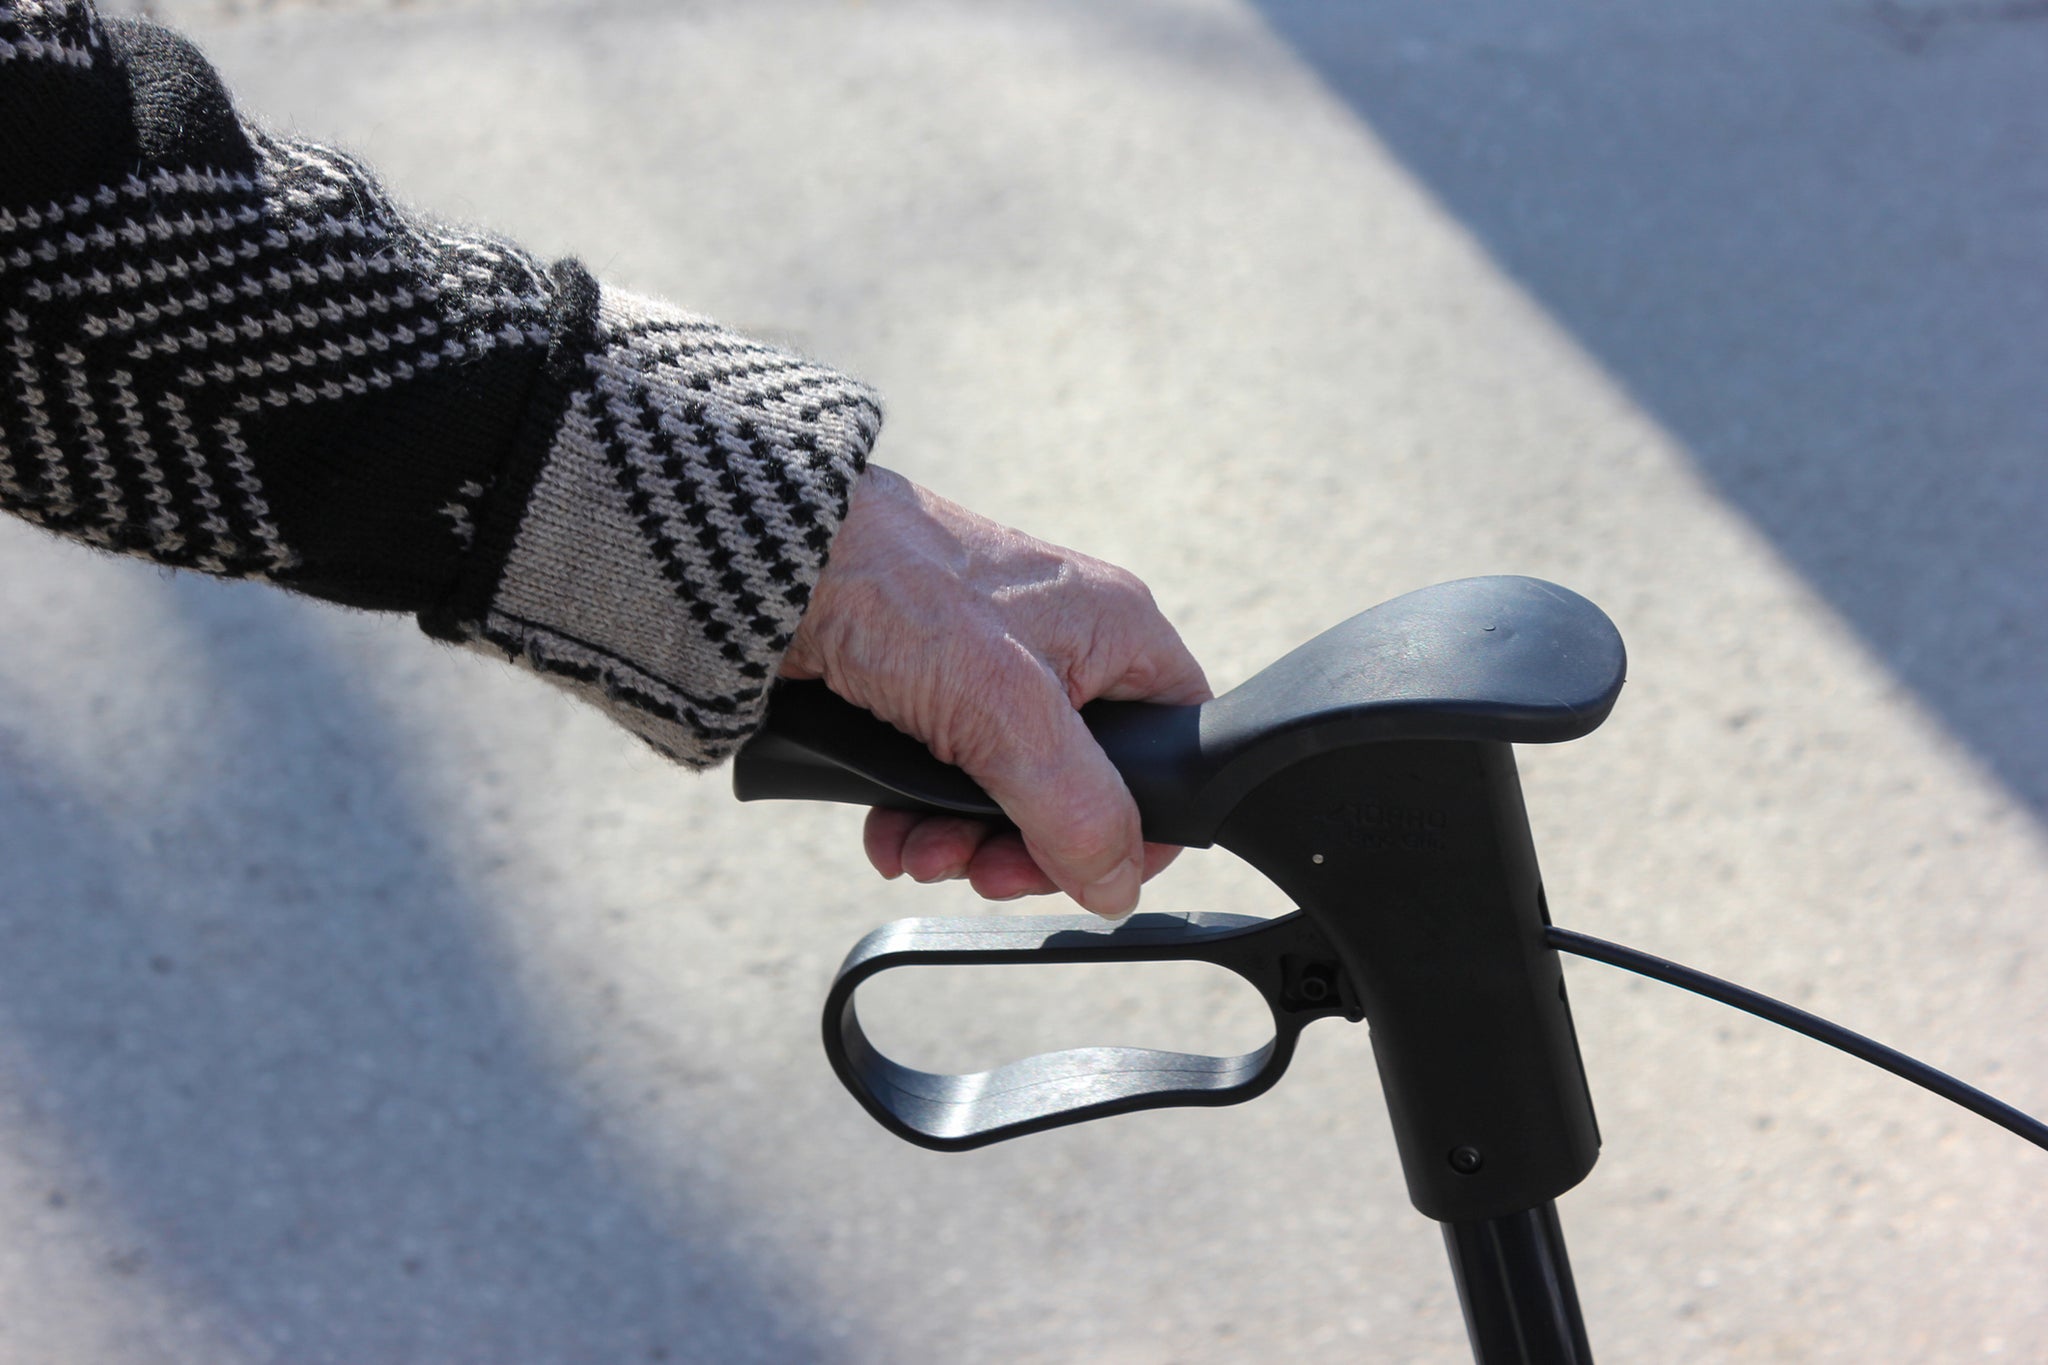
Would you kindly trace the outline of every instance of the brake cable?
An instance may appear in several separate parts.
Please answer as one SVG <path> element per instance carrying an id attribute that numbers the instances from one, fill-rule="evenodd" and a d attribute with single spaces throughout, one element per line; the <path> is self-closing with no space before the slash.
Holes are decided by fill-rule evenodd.
<path id="1" fill-rule="evenodd" d="M 1936 1068 L 1838 1024 L 1761 993 L 1643 951 L 1556 926 L 1546 926 L 1545 937 L 1551 947 L 1651 978 L 1725 1004 L 1819 1041 L 1916 1084 L 2048 1150 L 2048 1124 Z"/>

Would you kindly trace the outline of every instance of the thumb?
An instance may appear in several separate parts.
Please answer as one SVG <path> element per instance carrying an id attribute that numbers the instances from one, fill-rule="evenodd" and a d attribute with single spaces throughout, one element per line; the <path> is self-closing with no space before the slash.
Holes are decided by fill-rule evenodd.
<path id="1" fill-rule="evenodd" d="M 1014 712 L 992 752 L 962 765 L 1016 823 L 1031 857 L 1054 884 L 1090 912 L 1119 919 L 1137 906 L 1144 870 L 1144 855 L 1138 811 L 1122 780 L 1066 696 L 1048 674 L 1038 706 Z"/>

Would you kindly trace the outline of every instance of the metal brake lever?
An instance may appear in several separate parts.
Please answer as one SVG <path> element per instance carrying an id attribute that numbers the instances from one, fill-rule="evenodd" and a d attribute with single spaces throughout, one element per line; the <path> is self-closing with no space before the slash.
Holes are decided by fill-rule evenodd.
<path id="1" fill-rule="evenodd" d="M 881 1124 L 911 1142 L 937 1150 L 964 1150 L 1045 1129 L 1142 1109 L 1176 1106 L 1221 1106 L 1254 1098 L 1276 1083 L 1291 1059 L 1298 1033 L 1310 1020 L 1326 1017 L 1363 1018 L 1363 1008 L 1335 953 L 1310 919 L 1298 912 L 1270 920 L 1230 914 L 1139 914 L 1108 931 L 1092 916 L 907 919 L 885 925 L 861 939 L 845 960 L 824 1003 L 824 1049 L 843 1083 Z M 1275 1037 L 1260 1049 L 1233 1058 L 1124 1047 L 1091 1047 L 1044 1054 L 975 1074 L 932 1074 L 908 1068 L 883 1055 L 867 1040 L 854 1006 L 858 986 L 882 971 L 905 966 L 1198 960 L 1231 970 L 1258 990 L 1272 1011 Z"/>

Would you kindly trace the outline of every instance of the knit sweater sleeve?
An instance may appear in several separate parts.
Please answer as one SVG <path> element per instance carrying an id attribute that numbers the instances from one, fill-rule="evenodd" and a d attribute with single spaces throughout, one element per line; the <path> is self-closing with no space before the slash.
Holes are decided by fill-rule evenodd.
<path id="1" fill-rule="evenodd" d="M 355 607 L 412 612 L 433 636 L 502 654 L 595 703 L 667 755 L 697 767 L 721 760 L 759 724 L 768 685 L 805 607 L 881 420 L 873 394 L 826 369 L 740 338 L 682 310 L 600 285 L 574 262 L 543 263 L 511 243 L 435 224 L 399 209 L 360 164 L 336 150 L 270 135 L 238 115 L 210 66 L 182 37 L 139 21 L 100 19 L 89 0 L 0 0 L 0 506 L 80 542 L 218 576 L 257 578 Z"/>

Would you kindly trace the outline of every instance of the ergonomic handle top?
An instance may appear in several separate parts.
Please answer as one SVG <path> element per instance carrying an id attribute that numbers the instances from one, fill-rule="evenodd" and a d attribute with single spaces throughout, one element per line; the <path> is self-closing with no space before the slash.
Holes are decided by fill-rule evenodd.
<path id="1" fill-rule="evenodd" d="M 1542 744 L 1579 738 L 1605 720 L 1624 681 L 1626 660 L 1619 633 L 1596 605 L 1565 589 L 1534 578 L 1503 576 L 1460 580 L 1418 590 L 1367 610 L 1302 645 L 1228 693 L 1196 707 L 1100 701 L 1083 708 L 1082 716 L 1132 792 L 1149 840 L 1205 848 L 1244 795 L 1272 775 L 1305 758 L 1358 744 L 1395 740 L 1482 740 Z M 734 790 L 740 800 L 811 799 L 968 815 L 1005 823 L 1001 810 L 977 784 L 886 723 L 830 693 L 822 683 L 779 683 L 763 728 L 739 753 L 734 766 Z"/>

